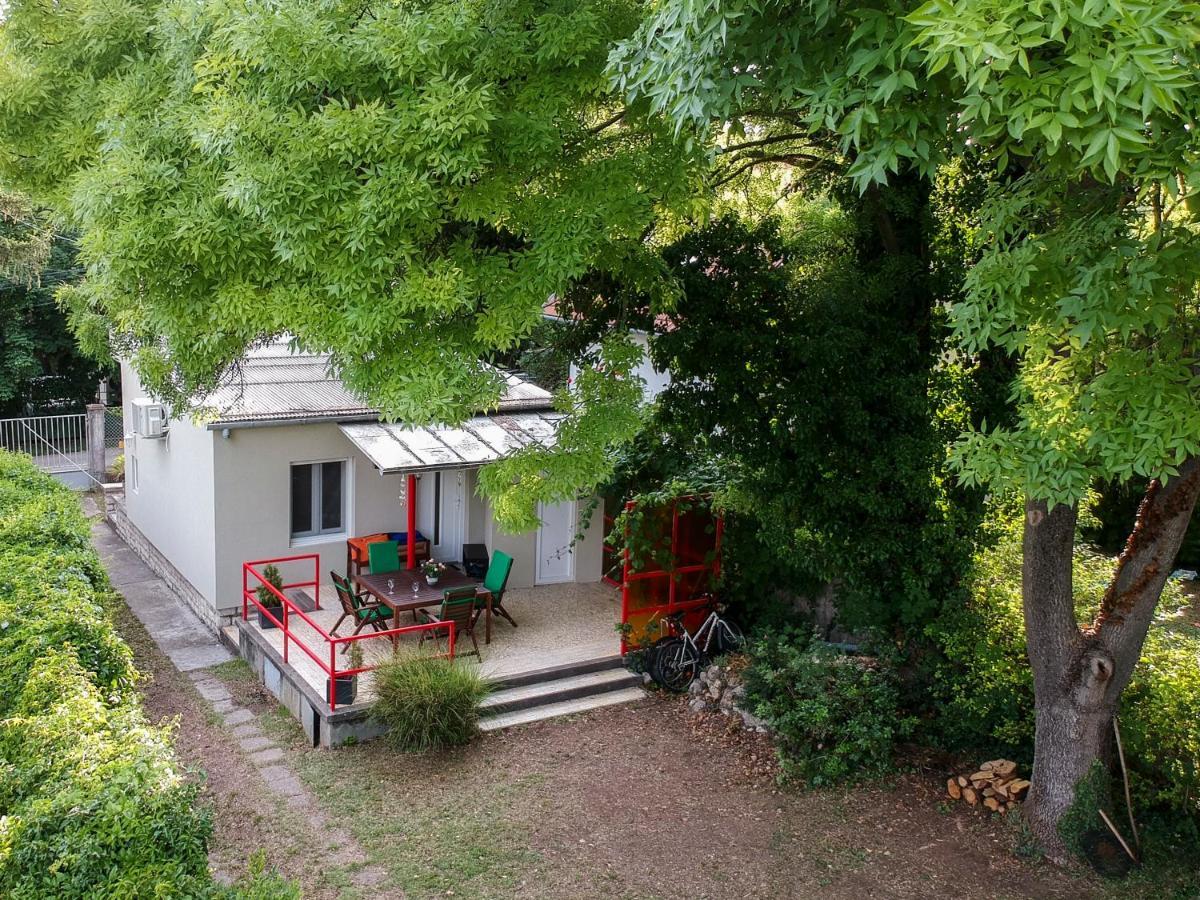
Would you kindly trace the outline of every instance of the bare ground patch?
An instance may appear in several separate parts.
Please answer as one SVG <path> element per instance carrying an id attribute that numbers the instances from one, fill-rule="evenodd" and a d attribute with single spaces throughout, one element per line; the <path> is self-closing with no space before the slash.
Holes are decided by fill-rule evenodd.
<path id="1" fill-rule="evenodd" d="M 118 623 L 148 678 L 142 687 L 148 714 L 156 721 L 178 717 L 177 750 L 186 764 L 207 771 L 204 798 L 213 808 L 216 829 L 211 856 L 214 868 L 234 876 L 243 871 L 252 851 L 264 849 L 268 863 L 303 885 L 305 897 L 614 898 L 855 898 L 1079 898 L 1099 895 L 1093 879 L 1022 861 L 1011 855 L 1011 831 L 998 819 L 943 806 L 935 773 L 908 775 L 887 786 L 795 793 L 777 788 L 772 751 L 764 738 L 725 730 L 720 719 L 692 716 L 677 698 L 656 697 L 640 705 L 614 708 L 485 736 L 462 750 L 440 755 L 412 756 L 396 753 L 379 742 L 332 751 L 309 748 L 297 726 L 242 666 L 229 663 L 207 671 L 224 681 L 239 704 L 254 711 L 265 732 L 284 747 L 284 762 L 299 774 L 329 823 L 353 836 L 379 880 L 364 885 L 361 864 L 337 865 L 313 849 L 322 841 L 306 818 L 269 790 L 232 735 L 185 677 L 169 664 L 133 617 L 122 610 Z"/>

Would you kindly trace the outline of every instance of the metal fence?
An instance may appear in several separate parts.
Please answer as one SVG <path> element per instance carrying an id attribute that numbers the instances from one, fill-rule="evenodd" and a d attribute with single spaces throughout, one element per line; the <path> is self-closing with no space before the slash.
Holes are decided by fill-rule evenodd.
<path id="1" fill-rule="evenodd" d="M 124 437 L 123 412 L 121 407 L 111 407 L 106 410 L 105 419 L 105 448 L 124 448 Z"/>
<path id="2" fill-rule="evenodd" d="M 61 472 L 86 470 L 88 461 L 88 447 L 86 425 L 86 413 L 62 415 L 0 419 L 0 448 L 30 455 L 39 467 L 50 472 Z"/>

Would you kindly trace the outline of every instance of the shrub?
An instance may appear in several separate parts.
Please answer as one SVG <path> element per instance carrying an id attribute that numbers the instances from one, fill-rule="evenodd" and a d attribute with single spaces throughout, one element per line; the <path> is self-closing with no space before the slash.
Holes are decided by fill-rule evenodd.
<path id="1" fill-rule="evenodd" d="M 134 687 L 137 679 L 130 652 L 111 624 L 108 610 L 114 596 L 91 544 L 88 525 L 73 494 L 22 457 L 0 451 L 0 813 L 0 895 L 10 899 L 96 897 L 282 898 L 297 896 L 292 888 L 260 872 L 235 888 L 216 885 L 207 872 L 207 845 L 212 829 L 208 812 L 196 803 L 197 787 L 183 776 L 172 752 L 170 731 L 147 723 Z"/>
<path id="2" fill-rule="evenodd" d="M 260 583 L 255 589 L 257 600 L 263 607 L 279 607 L 283 605 L 278 597 L 266 585 Z M 267 565 L 261 573 L 264 581 L 268 583 L 278 591 L 282 592 L 283 582 L 279 569 L 273 565 Z"/>
<path id="3" fill-rule="evenodd" d="M 468 743 L 478 731 L 478 705 L 490 691 L 489 682 L 474 669 L 459 661 L 417 654 L 396 656 L 382 664 L 374 672 L 374 686 L 377 699 L 372 715 L 389 728 L 387 739 L 395 748 L 410 752 L 424 752 Z"/>
<path id="4" fill-rule="evenodd" d="M 895 678 L 876 661 L 843 654 L 823 642 L 807 639 L 794 632 L 784 632 L 752 643 L 746 676 L 746 699 L 757 715 L 769 722 L 775 733 L 784 777 L 815 786 L 880 777 L 891 768 L 895 741 L 911 733 L 916 720 L 901 715 Z"/>
<path id="5" fill-rule="evenodd" d="M 936 737 L 954 750 L 980 750 L 987 756 L 1008 755 L 1027 763 L 1032 759 L 1034 720 L 1032 673 L 1027 655 L 1021 596 L 1021 537 L 1019 517 L 1011 516 L 997 526 L 997 541 L 976 555 L 970 600 L 965 606 L 941 617 L 928 631 L 944 656 L 935 672 L 933 690 L 940 714 L 935 725 Z M 1120 721 L 1138 807 L 1166 804 L 1200 816 L 1198 770 L 1200 763 L 1200 633 L 1192 626 L 1180 625 L 1185 599 L 1177 583 L 1168 583 L 1133 677 L 1121 700 Z M 1074 575 L 1077 611 L 1081 621 L 1091 617 L 1112 574 L 1114 561 L 1082 546 L 1075 552 Z"/>

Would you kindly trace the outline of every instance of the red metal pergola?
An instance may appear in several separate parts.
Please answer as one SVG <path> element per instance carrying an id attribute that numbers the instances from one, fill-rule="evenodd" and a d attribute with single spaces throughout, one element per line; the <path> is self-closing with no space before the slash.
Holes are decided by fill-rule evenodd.
<path id="1" fill-rule="evenodd" d="M 622 592 L 622 652 L 650 644 L 658 635 L 657 624 L 665 616 L 683 611 L 685 625 L 690 628 L 697 627 L 704 614 L 702 610 L 710 604 L 714 586 L 720 574 L 724 518 L 712 511 L 708 496 L 691 495 L 677 498 L 651 513 L 665 532 L 669 527 L 670 547 L 663 563 L 650 562 L 639 568 L 634 567 L 628 547 L 623 551 L 621 586 Z M 626 503 L 626 511 L 636 508 L 636 501 Z"/>

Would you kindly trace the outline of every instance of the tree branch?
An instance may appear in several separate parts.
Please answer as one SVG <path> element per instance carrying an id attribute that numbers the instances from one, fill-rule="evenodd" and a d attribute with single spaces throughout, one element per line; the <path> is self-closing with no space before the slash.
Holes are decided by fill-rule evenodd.
<path id="1" fill-rule="evenodd" d="M 587 129 L 587 133 L 591 135 L 597 134 L 609 127 L 621 121 L 627 113 L 627 109 L 622 109 L 613 116 L 592 127 Z"/>
<path id="2" fill-rule="evenodd" d="M 807 133 L 789 133 L 789 134 L 773 136 L 719 148 L 717 154 L 722 155 L 750 148 L 766 146 L 771 144 L 803 139 L 809 136 Z"/>

